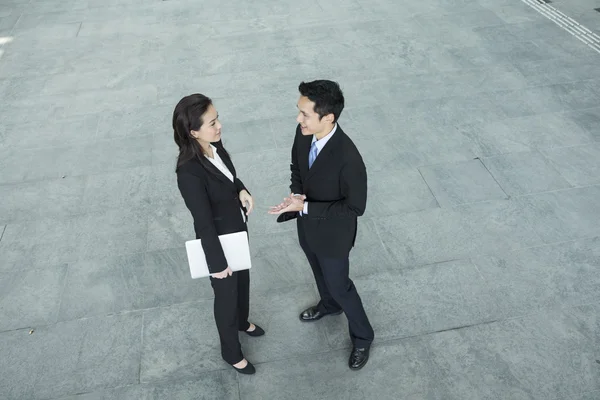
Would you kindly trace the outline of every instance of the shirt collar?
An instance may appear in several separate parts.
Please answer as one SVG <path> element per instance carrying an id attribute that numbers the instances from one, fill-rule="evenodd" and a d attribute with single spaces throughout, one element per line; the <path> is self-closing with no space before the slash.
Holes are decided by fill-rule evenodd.
<path id="1" fill-rule="evenodd" d="M 337 129 L 337 123 L 335 123 L 333 128 L 327 135 L 322 138 L 318 140 L 317 140 L 315 135 L 313 135 L 312 143 L 316 143 L 316 145 L 319 151 L 322 149 L 331 138 L 333 136 Z"/>
<path id="2" fill-rule="evenodd" d="M 218 156 L 217 149 L 214 145 L 210 144 L 209 145 L 213 152 L 213 157 L 212 159 L 218 159 L 216 158 L 220 156 Z M 208 157 L 206 154 L 205 156 L 206 158 L 210 159 L 212 158 Z"/>

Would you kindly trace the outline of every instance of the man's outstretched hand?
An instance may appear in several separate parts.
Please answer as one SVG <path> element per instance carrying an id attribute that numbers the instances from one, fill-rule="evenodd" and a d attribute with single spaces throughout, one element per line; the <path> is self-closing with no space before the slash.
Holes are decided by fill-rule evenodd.
<path id="1" fill-rule="evenodd" d="M 288 212 L 296 212 L 303 211 L 304 207 L 304 201 L 307 197 L 305 195 L 295 194 L 297 195 L 291 194 L 283 200 L 283 202 L 276 206 L 270 207 L 269 214 L 276 215 L 282 214 Z"/>

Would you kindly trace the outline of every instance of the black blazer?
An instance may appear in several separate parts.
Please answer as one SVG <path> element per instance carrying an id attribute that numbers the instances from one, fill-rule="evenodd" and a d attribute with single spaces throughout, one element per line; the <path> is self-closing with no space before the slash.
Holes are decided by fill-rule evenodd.
<path id="1" fill-rule="evenodd" d="M 314 253 L 325 256 L 336 257 L 346 257 L 354 245 L 357 231 L 357 218 L 365 213 L 367 197 L 367 179 L 366 168 L 358 149 L 338 124 L 336 131 L 321 151 L 310 170 L 308 164 L 309 152 L 313 136 L 303 136 L 298 124 L 292 150 L 291 177 L 291 193 L 307 195 L 308 207 L 308 214 L 301 217 L 296 212 L 283 214 L 278 218 L 279 222 L 297 218 L 298 232 Z"/>
<path id="2" fill-rule="evenodd" d="M 234 177 L 234 183 L 230 180 L 209 161 L 201 162 L 196 158 L 192 159 L 177 169 L 177 179 L 179 189 L 187 207 L 193 216 L 196 238 L 202 240 L 202 244 L 206 257 L 210 273 L 217 273 L 226 269 L 228 265 L 218 237 L 220 235 L 243 231 L 247 231 L 246 220 L 239 209 L 243 206 L 238 197 L 240 190 L 246 189 L 243 183 L 238 179 L 232 162 L 223 149 L 221 142 L 213 144 L 217 149 L 219 155 Z"/>

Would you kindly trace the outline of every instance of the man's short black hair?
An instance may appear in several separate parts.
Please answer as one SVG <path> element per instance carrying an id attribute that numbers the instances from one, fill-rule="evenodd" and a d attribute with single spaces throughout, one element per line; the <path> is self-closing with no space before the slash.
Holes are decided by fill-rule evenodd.
<path id="1" fill-rule="evenodd" d="M 330 80 L 316 80 L 311 82 L 302 82 L 299 86 L 299 91 L 301 95 L 306 97 L 311 101 L 315 103 L 314 110 L 319 116 L 320 119 L 329 114 L 334 114 L 334 121 L 336 123 L 344 107 L 344 97 L 341 89 L 338 83 Z"/>

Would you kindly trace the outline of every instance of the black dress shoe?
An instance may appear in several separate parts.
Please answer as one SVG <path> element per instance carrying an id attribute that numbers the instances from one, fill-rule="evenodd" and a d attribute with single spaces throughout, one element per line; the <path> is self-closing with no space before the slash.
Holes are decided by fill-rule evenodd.
<path id="1" fill-rule="evenodd" d="M 349 365 L 350 369 L 354 370 L 358 370 L 362 368 L 367 362 L 369 358 L 369 348 L 358 348 L 354 347 L 349 358 Z"/>
<path id="2" fill-rule="evenodd" d="M 263 336 L 265 333 L 265 332 L 262 328 L 255 324 L 255 329 L 252 331 L 247 331 L 246 329 L 245 333 L 250 336 L 255 337 Z"/>
<path id="3" fill-rule="evenodd" d="M 325 313 L 320 311 L 317 306 L 312 306 L 314 307 L 310 307 L 302 312 L 299 317 L 301 321 L 305 322 L 309 322 L 316 321 L 322 318 L 327 315 L 338 315 L 342 313 L 342 310 L 336 311 L 337 312 Z"/>
<path id="4" fill-rule="evenodd" d="M 246 366 L 243 368 L 239 368 L 232 366 L 236 371 L 242 374 L 251 375 L 255 373 L 256 371 L 255 367 L 248 361 Z"/>

